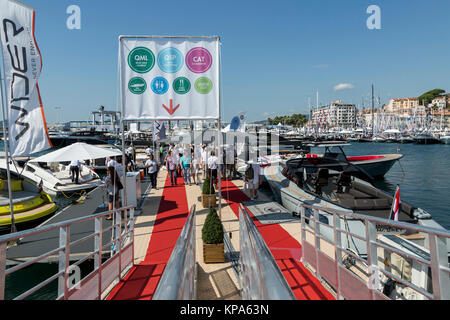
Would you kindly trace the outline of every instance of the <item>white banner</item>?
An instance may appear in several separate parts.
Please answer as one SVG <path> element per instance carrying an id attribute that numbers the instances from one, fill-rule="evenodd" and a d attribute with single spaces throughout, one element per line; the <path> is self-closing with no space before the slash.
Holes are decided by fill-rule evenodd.
<path id="1" fill-rule="evenodd" d="M 34 37 L 34 22 L 35 16 L 34 9 L 14 0 L 0 0 L 0 23 L 1 43 L 4 67 L 8 118 L 8 124 L 10 151 L 12 157 L 24 156 L 51 148 L 51 144 L 48 135 L 45 118 L 37 82 L 41 72 L 42 63 L 41 56 Z"/>
<path id="2" fill-rule="evenodd" d="M 135 38 L 119 37 L 119 56 L 121 72 L 121 85 L 124 120 L 211 120 L 219 118 L 219 38 L 190 39 L 184 38 Z"/>

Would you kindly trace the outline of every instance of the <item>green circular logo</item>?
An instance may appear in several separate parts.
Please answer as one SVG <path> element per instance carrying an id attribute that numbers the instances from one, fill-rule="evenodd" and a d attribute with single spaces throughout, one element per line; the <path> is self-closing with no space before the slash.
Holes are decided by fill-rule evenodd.
<path id="1" fill-rule="evenodd" d="M 131 51 L 128 57 L 128 64 L 132 70 L 138 73 L 146 73 L 150 71 L 154 67 L 155 63 L 155 56 L 151 50 L 147 48 L 143 47 L 137 47 Z"/>
<path id="2" fill-rule="evenodd" d="M 147 84 L 145 80 L 143 78 L 139 77 L 134 77 L 129 81 L 128 86 L 129 90 L 134 94 L 140 95 L 141 94 L 145 92 L 147 88 Z"/>
<path id="3" fill-rule="evenodd" d="M 197 79 L 195 83 L 195 88 L 198 93 L 203 94 L 207 94 L 211 91 L 213 87 L 213 83 L 212 82 L 209 78 L 205 77 L 200 77 L 202 78 Z"/>
<path id="4" fill-rule="evenodd" d="M 180 78 L 176 78 L 173 83 L 173 88 L 176 93 L 181 95 L 185 94 L 189 92 L 191 88 L 191 84 L 189 80 L 187 78 L 183 77 L 178 77 Z"/>

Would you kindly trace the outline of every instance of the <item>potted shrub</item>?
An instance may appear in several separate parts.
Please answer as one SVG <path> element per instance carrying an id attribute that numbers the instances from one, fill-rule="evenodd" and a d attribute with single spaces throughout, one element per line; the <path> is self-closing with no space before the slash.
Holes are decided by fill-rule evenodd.
<path id="1" fill-rule="evenodd" d="M 202 229 L 203 251 L 203 255 L 204 263 L 225 263 L 224 242 L 224 234 L 222 222 L 217 214 L 216 209 L 210 207 L 210 211 L 206 218 L 204 225 Z"/>
<path id="2" fill-rule="evenodd" d="M 216 196 L 215 191 L 213 183 L 212 185 L 209 178 L 206 178 L 203 183 L 202 196 L 202 203 L 204 208 L 207 208 L 216 207 Z"/>

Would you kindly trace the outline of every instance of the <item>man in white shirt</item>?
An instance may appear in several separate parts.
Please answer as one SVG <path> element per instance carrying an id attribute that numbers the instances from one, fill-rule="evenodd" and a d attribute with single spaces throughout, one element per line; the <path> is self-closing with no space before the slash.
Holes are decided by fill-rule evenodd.
<path id="1" fill-rule="evenodd" d="M 216 155 L 215 154 L 215 150 L 211 151 L 211 155 L 208 159 L 208 171 L 213 180 L 213 183 L 217 185 L 217 175 L 218 163 L 218 159 Z"/>
<path id="2" fill-rule="evenodd" d="M 116 160 L 115 162 L 114 158 L 112 158 L 108 157 L 106 161 L 106 166 L 109 167 L 116 167 Z"/>
<path id="3" fill-rule="evenodd" d="M 123 180 L 124 168 L 122 164 L 121 157 L 118 157 L 116 162 L 115 158 L 107 158 L 106 165 L 108 167 L 114 167 L 114 168 L 118 175 L 121 181 L 122 184 L 123 182 Z"/>
<path id="4" fill-rule="evenodd" d="M 157 180 L 158 166 L 156 161 L 154 158 L 153 154 L 152 154 L 145 164 L 145 168 L 148 169 L 148 174 L 149 172 L 151 184 L 153 189 L 157 189 L 157 185 L 156 184 Z"/>
<path id="5" fill-rule="evenodd" d="M 71 174 L 71 178 L 73 183 L 74 182 L 77 184 L 79 184 L 79 177 L 83 178 L 81 174 L 81 162 L 78 160 L 72 160 L 69 167 Z"/>
<path id="6" fill-rule="evenodd" d="M 249 186 L 250 194 L 251 201 L 252 201 L 256 200 L 258 196 L 257 195 L 260 184 L 261 185 L 262 181 L 260 177 L 261 173 L 261 169 L 260 166 L 252 161 L 249 161 L 248 164 L 245 174 L 245 181 L 247 181 Z M 252 168 L 252 170 L 248 169 Z"/>
<path id="7" fill-rule="evenodd" d="M 146 148 L 145 152 L 148 157 L 150 157 L 150 156 L 153 152 L 151 148 L 150 147 L 150 146 Z"/>

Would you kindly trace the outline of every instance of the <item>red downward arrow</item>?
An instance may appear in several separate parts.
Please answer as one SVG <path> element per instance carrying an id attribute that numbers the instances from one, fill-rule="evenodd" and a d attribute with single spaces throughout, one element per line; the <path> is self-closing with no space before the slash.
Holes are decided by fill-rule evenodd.
<path id="1" fill-rule="evenodd" d="M 165 105 L 163 103 L 163 106 L 170 115 L 173 115 L 180 106 L 179 103 L 174 109 L 173 106 L 173 101 L 174 100 L 170 99 L 170 109 Z"/>

